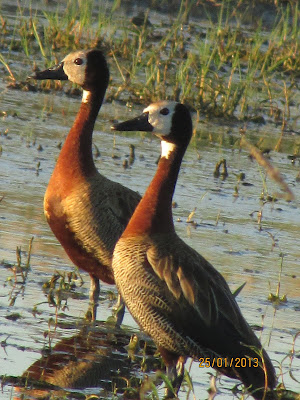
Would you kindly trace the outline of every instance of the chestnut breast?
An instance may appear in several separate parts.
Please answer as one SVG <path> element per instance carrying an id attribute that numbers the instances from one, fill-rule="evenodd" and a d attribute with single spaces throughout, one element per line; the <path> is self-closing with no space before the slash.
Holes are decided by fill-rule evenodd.
<path id="1" fill-rule="evenodd" d="M 125 228 L 134 210 L 140 199 L 140 195 L 126 188 L 126 193 L 122 186 L 107 179 L 97 172 L 88 177 L 77 176 L 74 180 L 60 179 L 54 171 L 49 183 L 44 200 L 44 211 L 48 222 L 53 232 L 64 248 L 71 260 L 79 267 L 107 283 L 114 283 L 111 265 L 114 246 Z"/>

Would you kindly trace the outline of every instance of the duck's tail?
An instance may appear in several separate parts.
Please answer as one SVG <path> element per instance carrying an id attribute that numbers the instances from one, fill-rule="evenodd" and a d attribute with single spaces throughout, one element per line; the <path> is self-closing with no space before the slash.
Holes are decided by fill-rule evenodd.
<path id="1" fill-rule="evenodd" d="M 277 398 L 275 392 L 272 390 L 276 387 L 277 379 L 274 367 L 267 353 L 263 348 L 252 347 L 247 351 L 245 352 L 241 358 L 235 358 L 235 366 L 234 371 L 236 375 L 243 383 L 255 400 L 274 400 Z"/>

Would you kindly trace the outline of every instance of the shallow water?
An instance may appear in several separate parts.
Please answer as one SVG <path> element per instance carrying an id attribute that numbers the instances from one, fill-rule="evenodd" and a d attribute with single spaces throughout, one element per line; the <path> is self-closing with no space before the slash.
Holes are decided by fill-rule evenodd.
<path id="1" fill-rule="evenodd" d="M 290 203 L 281 198 L 276 202 L 262 202 L 259 197 L 266 184 L 270 195 L 281 190 L 268 178 L 255 161 L 250 159 L 248 153 L 233 146 L 224 146 L 223 142 L 228 143 L 229 130 L 233 138 L 238 138 L 239 126 L 225 127 L 201 120 L 197 126 L 199 132 L 209 131 L 221 141 L 193 140 L 184 159 L 174 198 L 177 205 L 173 210 L 177 233 L 189 244 L 209 260 L 223 275 L 233 291 L 245 282 L 247 283 L 237 298 L 242 311 L 249 324 L 264 328 L 257 332 L 276 367 L 281 380 L 289 390 L 300 391 L 300 336 L 294 342 L 294 337 L 300 330 L 300 255 L 299 251 L 300 235 L 300 189 L 296 177 L 299 171 L 299 163 L 292 164 L 285 153 L 270 152 L 270 162 L 280 169 L 296 198 Z M 49 306 L 42 284 L 50 279 L 55 271 L 68 272 L 74 268 L 51 232 L 43 216 L 43 196 L 59 151 L 58 146 L 66 136 L 79 106 L 80 98 L 71 98 L 61 93 L 36 93 L 7 89 L 5 81 L 0 80 L 1 121 L 0 126 L 2 153 L 0 157 L 0 269 L 0 375 L 19 377 L 38 359 L 48 344 L 49 321 L 55 318 L 55 309 Z M 128 136 L 110 132 L 111 119 L 126 119 L 140 112 L 141 107 L 135 106 L 131 112 L 124 105 L 104 104 L 96 125 L 94 141 L 102 154 L 96 160 L 97 167 L 104 175 L 143 194 L 154 173 L 159 152 L 159 141 L 149 135 L 139 134 Z M 68 298 L 66 310 L 58 312 L 56 332 L 50 323 L 52 346 L 77 335 L 82 330 L 82 321 L 88 305 L 89 276 L 82 272 L 84 283 L 77 282 L 75 294 Z M 14 285 L 14 276 L 10 266 L 16 263 L 16 246 L 22 247 L 22 262 L 26 262 L 26 253 L 31 236 L 34 236 L 30 269 L 25 285 Z M 190 370 L 196 398 L 206 398 L 212 369 L 200 369 L 194 361 Z M 98 319 L 104 322 L 111 314 L 110 290 L 116 292 L 114 287 L 103 284 Z M 230 390 L 237 382 L 221 376 L 217 384 L 219 391 L 217 399 L 231 399 L 235 397 Z M 215 165 L 221 158 L 226 158 L 229 176 L 225 181 L 213 176 Z M 275 307 L 268 300 L 269 292 L 275 294 L 280 279 L 280 296 L 287 295 L 287 302 Z M 128 169 L 124 169 L 122 163 L 128 156 L 130 143 L 136 148 L 136 162 Z M 2 390 L 0 399 L 21 398 L 8 383 Z M 123 322 L 138 334 L 139 330 L 127 311 Z M 78 391 L 85 394 L 99 393 L 103 396 L 109 396 L 98 387 Z M 265 131 L 257 132 L 257 127 L 248 128 L 247 135 L 265 135 Z M 114 351 L 124 358 L 126 330 L 124 343 Z M 238 184 L 237 175 L 242 172 L 246 173 L 245 181 Z M 189 215 L 195 208 L 194 224 L 186 222 Z M 188 397 L 184 389 L 180 395 L 181 400 Z M 274 127 L 266 127 L 267 131 L 278 133 Z M 258 212 L 262 212 L 261 224 L 257 220 Z M 239 196 L 234 196 L 236 184 Z M 14 304 L 10 305 L 11 299 L 16 296 Z M 36 304 L 38 313 L 33 312 Z M 281 261 L 282 273 L 279 279 Z"/>
<path id="2" fill-rule="evenodd" d="M 243 313 L 250 324 L 261 326 L 263 321 L 262 341 L 277 366 L 282 362 L 283 380 L 288 389 L 299 390 L 300 385 L 289 376 L 290 360 L 287 356 L 292 349 L 293 337 L 300 330 L 299 251 L 297 244 L 300 240 L 299 185 L 295 180 L 297 168 L 288 162 L 286 154 L 271 154 L 271 162 L 280 169 L 296 196 L 296 200 L 290 203 L 283 200 L 263 205 L 259 199 L 263 184 L 257 164 L 250 160 L 247 153 L 223 148 L 215 143 L 199 148 L 196 143 L 189 148 L 184 160 L 174 199 L 178 206 L 174 210 L 177 232 L 183 239 L 208 259 L 225 277 L 233 291 L 243 283 L 247 283 L 238 298 Z M 59 150 L 56 145 L 63 140 L 74 117 L 80 100 L 57 94 L 24 93 L 17 91 L 6 91 L 2 97 L 2 109 L 18 107 L 22 104 L 22 117 L 7 117 L 2 120 L 2 126 L 9 131 L 6 136 L 1 136 L 2 155 L 0 160 L 2 173 L 1 202 L 1 259 L 14 264 L 16 246 L 21 246 L 23 250 L 27 250 L 30 237 L 34 236 L 30 270 L 24 291 L 19 294 L 13 306 L 9 307 L 9 295 L 13 288 L 8 279 L 13 276 L 12 271 L 2 263 L 0 309 L 1 317 L 0 334 L 1 342 L 7 338 L 6 346 L 1 348 L 0 375 L 20 376 L 38 357 L 47 340 L 43 335 L 48 329 L 48 319 L 56 313 L 49 305 L 40 285 L 51 278 L 55 270 L 70 271 L 72 265 L 53 236 L 43 216 L 43 195 Z M 159 141 L 150 137 L 138 135 L 130 137 L 109 133 L 109 117 L 113 118 L 122 112 L 125 119 L 131 114 L 120 106 L 104 104 L 93 139 L 102 154 L 96 161 L 97 168 L 105 175 L 143 193 L 155 171 L 155 164 L 159 151 Z M 84 315 L 88 302 L 89 278 L 83 272 L 84 285 L 75 289 L 81 296 L 68 299 L 68 309 L 58 316 L 58 321 L 68 322 L 68 329 L 62 324 L 54 338 L 53 343 L 76 332 L 76 325 Z M 209 370 L 202 371 L 194 362 L 191 371 L 196 397 L 205 396 L 209 380 Z M 280 295 L 287 294 L 287 302 L 275 309 L 267 299 L 269 292 L 276 293 L 281 260 L 280 253 L 284 254 L 282 275 L 280 281 Z M 104 283 L 98 319 L 105 320 L 111 315 L 111 302 L 106 298 L 107 291 L 116 290 Z M 213 177 L 215 163 L 226 157 L 229 175 L 225 181 Z M 136 160 L 130 169 L 123 170 L 122 163 L 129 151 L 129 144 L 134 144 L 136 149 Z M 299 338 L 294 345 L 297 357 L 293 357 L 291 371 L 296 379 L 300 379 Z M 245 171 L 246 181 L 253 186 L 240 185 L 238 197 L 233 196 L 237 179 L 235 175 Z M 221 377 L 220 389 L 223 393 L 220 398 L 231 398 L 230 392 L 225 389 L 233 386 L 233 382 Z M 188 215 L 196 207 L 194 225 L 186 222 Z M 139 331 L 127 312 L 124 323 Z M 268 180 L 267 182 L 270 193 L 279 189 Z M 261 231 L 257 222 L 257 213 L 262 210 Z M 41 314 L 34 316 L 32 312 L 34 305 L 42 302 L 37 308 Z M 5 386 L 2 396 L 9 398 L 10 386 Z M 43 108 L 52 107 L 51 113 L 41 117 Z M 14 313 L 20 313 L 20 318 L 14 321 L 7 318 Z M 35 174 L 38 160 L 40 164 L 39 175 Z M 112 153 L 121 158 L 112 160 Z M 38 152 L 38 145 L 44 148 Z"/>

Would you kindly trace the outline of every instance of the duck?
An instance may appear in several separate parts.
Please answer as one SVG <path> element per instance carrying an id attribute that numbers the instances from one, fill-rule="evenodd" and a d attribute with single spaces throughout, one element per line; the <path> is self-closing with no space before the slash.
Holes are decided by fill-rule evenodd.
<path id="1" fill-rule="evenodd" d="M 166 398 L 177 396 L 183 378 L 185 360 L 190 357 L 214 368 L 232 378 L 239 379 L 254 399 L 271 399 L 273 390 L 276 385 L 276 375 L 272 362 L 255 334 L 243 316 L 234 296 L 222 275 L 201 255 L 181 239 L 175 231 L 172 213 L 172 200 L 182 160 L 192 136 L 193 129 L 191 115 L 187 107 L 180 103 L 172 101 L 160 101 L 147 107 L 140 116 L 111 126 L 114 131 L 140 131 L 151 132 L 161 140 L 161 155 L 155 175 L 115 247 L 112 264 L 116 285 L 129 311 L 141 329 L 153 339 L 160 353 L 166 367 L 166 373 L 172 382 L 174 390 L 166 389 Z"/>
<path id="2" fill-rule="evenodd" d="M 124 230 L 141 198 L 138 193 L 122 185 L 107 178 L 98 171 L 95 165 L 92 152 L 92 139 L 95 122 L 102 104 L 109 81 L 109 69 L 103 52 L 97 49 L 75 51 L 69 54 L 58 64 L 48 69 L 36 72 L 30 77 L 39 80 L 68 80 L 79 85 L 83 91 L 81 104 L 73 124 L 62 147 L 44 196 L 44 213 L 52 231 L 73 263 L 80 269 L 89 273 L 91 280 L 90 294 L 91 314 L 91 319 L 95 321 L 100 290 L 100 284 L 99 280 L 108 284 L 114 284 L 114 277 L 112 269 L 112 258 L 114 246 Z M 124 313 L 124 303 L 118 298 L 116 318 L 116 324 L 120 326 Z"/>

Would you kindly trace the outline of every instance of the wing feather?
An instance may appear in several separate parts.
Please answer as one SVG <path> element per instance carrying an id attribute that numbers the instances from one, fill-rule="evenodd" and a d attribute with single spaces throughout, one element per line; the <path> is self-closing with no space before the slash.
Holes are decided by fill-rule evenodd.
<path id="1" fill-rule="evenodd" d="M 160 246 L 155 243 L 147 250 L 147 258 L 150 265 L 157 276 L 166 284 L 168 289 L 176 299 L 177 305 L 183 312 L 188 314 L 192 310 L 196 311 L 198 315 L 206 326 L 216 325 L 221 316 L 232 323 L 238 328 L 241 321 L 239 309 L 224 278 L 203 257 L 178 238 L 168 240 L 169 245 Z"/>
<path id="2" fill-rule="evenodd" d="M 188 279 L 184 273 L 183 268 L 179 265 L 177 272 L 177 276 L 184 296 L 192 306 L 195 304 L 195 289 L 194 285 L 192 281 Z"/>

